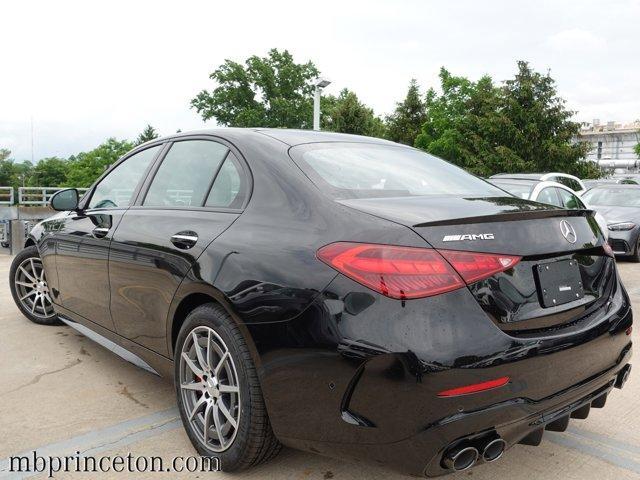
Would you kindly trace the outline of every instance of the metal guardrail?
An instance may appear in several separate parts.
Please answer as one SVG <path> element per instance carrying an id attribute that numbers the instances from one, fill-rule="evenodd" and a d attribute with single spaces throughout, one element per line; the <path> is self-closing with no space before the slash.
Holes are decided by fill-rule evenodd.
<path id="1" fill-rule="evenodd" d="M 4 220 L 6 221 L 0 221 L 0 246 L 4 248 L 8 247 L 9 245 L 9 230 L 10 226 L 9 221 Z"/>
<path id="2" fill-rule="evenodd" d="M 48 205 L 51 197 L 58 191 L 63 189 L 59 187 L 18 187 L 18 204 L 25 206 L 44 206 Z M 78 188 L 79 193 L 82 195 L 89 189 L 86 188 Z"/>
<path id="3" fill-rule="evenodd" d="M 0 187 L 0 205 L 7 205 L 9 206 L 13 205 L 14 201 L 14 188 L 12 187 Z"/>
<path id="4" fill-rule="evenodd" d="M 18 195 L 17 204 L 21 206 L 48 206 L 51 198 L 57 191 L 64 189 L 60 187 L 18 187 Z M 193 193 L 193 190 L 183 190 L 171 189 L 167 191 L 167 197 L 177 204 L 190 205 Z M 0 206 L 13 206 L 15 199 L 13 187 L 0 187 Z M 133 192 L 131 189 L 115 189 L 113 193 L 116 203 L 127 203 Z M 77 189 L 81 197 L 88 189 L 86 188 L 79 188 Z"/>

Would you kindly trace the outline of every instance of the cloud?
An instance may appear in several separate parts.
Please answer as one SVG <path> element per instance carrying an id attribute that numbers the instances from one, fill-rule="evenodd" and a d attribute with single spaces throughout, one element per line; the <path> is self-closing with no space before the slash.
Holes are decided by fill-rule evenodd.
<path id="1" fill-rule="evenodd" d="M 640 0 L 611 0 L 604 9 L 602 0 L 542 0 L 514 8 L 511 0 L 438 2 L 365 0 L 327 0 L 310 14 L 298 0 L 265 1 L 223 2 L 196 0 L 179 4 L 166 0 L 112 0 L 105 2 L 32 0 L 3 2 L 3 17 L 8 19 L 0 30 L 0 147 L 11 148 L 16 159 L 31 158 L 31 116 L 34 122 L 34 157 L 73 154 L 93 147 L 110 136 L 133 139 L 150 122 L 162 135 L 206 126 L 188 103 L 200 90 L 214 88 L 208 75 L 227 58 L 241 61 L 253 54 L 263 55 L 272 47 L 289 49 L 298 63 L 311 60 L 333 81 L 326 94 L 350 88 L 378 114 L 389 113 L 404 95 L 410 78 L 416 78 L 423 90 L 438 86 L 438 69 L 445 65 L 452 73 L 475 79 L 487 73 L 498 82 L 514 75 L 517 59 L 529 60 L 538 71 L 550 69 L 562 95 L 588 116 L 628 121 L 640 116 L 637 100 L 640 96 L 640 64 L 629 59 L 637 58 L 637 28 L 640 16 Z"/>
<path id="2" fill-rule="evenodd" d="M 584 52 L 584 53 L 597 51 L 598 52 L 603 51 L 606 47 L 606 40 L 598 36 L 590 31 L 577 28 L 564 30 L 549 37 L 546 42 L 548 46 L 555 50 L 563 52 Z"/>
<path id="3" fill-rule="evenodd" d="M 606 103 L 611 101 L 614 96 L 610 86 L 583 81 L 578 83 L 572 95 L 577 101 L 591 104 Z"/>

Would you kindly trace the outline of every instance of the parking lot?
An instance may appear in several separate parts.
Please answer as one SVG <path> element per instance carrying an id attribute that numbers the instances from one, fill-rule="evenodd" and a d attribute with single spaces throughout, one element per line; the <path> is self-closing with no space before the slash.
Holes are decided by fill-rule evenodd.
<path id="1" fill-rule="evenodd" d="M 9 455 L 30 454 L 34 449 L 41 455 L 73 455 L 77 451 L 93 456 L 110 455 L 162 456 L 167 459 L 196 454 L 180 424 L 171 383 L 135 367 L 67 327 L 43 327 L 30 323 L 19 313 L 12 300 L 7 283 L 11 257 L 0 254 L 0 363 L 0 478 L 18 478 L 7 472 Z M 515 446 L 498 462 L 454 475 L 447 478 L 504 479 L 640 479 L 640 383 L 637 368 L 624 390 L 614 390 L 605 408 L 593 410 L 588 420 L 573 420 L 566 433 L 546 433 L 540 447 Z M 288 478 L 303 479 L 321 479 L 392 478 L 401 476 L 377 466 L 339 461 L 285 448 L 275 460 L 259 468 L 236 475 L 217 473 L 183 473 L 181 478 L 201 478 L 230 477 L 246 479 Z M 640 265 L 622 262 L 618 265 L 636 309 L 640 312 Z M 88 478 L 84 473 L 58 473 L 55 478 Z M 160 477 L 173 478 L 172 473 L 136 474 L 136 478 Z M 98 478 L 119 478 L 123 473 L 104 473 Z M 46 478 L 44 474 L 32 478 Z"/>

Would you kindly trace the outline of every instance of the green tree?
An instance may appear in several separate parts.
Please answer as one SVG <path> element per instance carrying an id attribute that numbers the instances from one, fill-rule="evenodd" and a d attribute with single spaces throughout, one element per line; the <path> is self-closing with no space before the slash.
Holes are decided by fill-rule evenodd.
<path id="1" fill-rule="evenodd" d="M 3 148 L 0 151 L 0 186 L 12 186 L 12 183 L 14 180 L 15 171 L 13 161 L 9 158 L 11 154 L 10 150 Z"/>
<path id="2" fill-rule="evenodd" d="M 24 186 L 28 186 L 31 178 L 33 174 L 33 164 L 29 161 L 25 161 L 21 162 L 15 162 L 13 167 L 14 171 L 14 175 L 15 179 L 12 185 L 15 187 Z"/>
<path id="3" fill-rule="evenodd" d="M 415 142 L 416 146 L 480 175 L 489 175 L 495 171 L 500 171 L 505 159 L 494 147 L 492 139 L 500 122 L 498 111 L 499 101 L 499 90 L 494 86 L 490 77 L 486 76 L 474 83 L 465 77 L 453 76 L 443 67 L 440 72 L 441 94 L 432 89 L 427 92 L 426 101 L 426 120 Z M 525 166 L 521 163 L 512 166 L 511 171 Z M 509 159 L 515 163 L 517 159 Z"/>
<path id="4" fill-rule="evenodd" d="M 32 170 L 28 182 L 27 181 L 28 186 L 38 186 L 47 187 L 51 186 L 55 187 L 64 185 L 68 174 L 69 163 L 66 159 L 55 157 L 49 157 L 40 160 Z"/>
<path id="5" fill-rule="evenodd" d="M 263 127 L 310 128 L 312 124 L 312 110 L 314 87 L 312 81 L 317 77 L 319 72 L 312 62 L 297 64 L 287 50 L 281 51 L 272 48 L 266 57 L 251 56 L 242 64 L 227 59 L 209 77 L 218 84 L 212 91 L 202 90 L 190 103 L 205 120 L 213 118 L 221 125 L 237 127 Z"/>
<path id="6" fill-rule="evenodd" d="M 152 127 L 149 123 L 142 132 L 138 136 L 135 142 L 136 146 L 155 139 L 159 137 L 159 135 L 153 126 Z"/>
<path id="7" fill-rule="evenodd" d="M 80 188 L 90 186 L 106 169 L 134 146 L 134 144 L 126 140 L 117 140 L 114 138 L 109 138 L 108 140 L 91 151 L 83 152 L 69 158 L 68 163 L 68 172 L 63 186 L 76 187 Z"/>
<path id="8" fill-rule="evenodd" d="M 638 143 L 634 148 L 635 153 L 640 157 L 640 143 Z"/>
<path id="9" fill-rule="evenodd" d="M 533 71 L 527 63 L 521 60 L 518 64 L 518 71 L 514 79 L 506 81 L 501 89 L 501 106 L 503 114 L 509 121 L 508 128 L 501 131 L 499 136 L 500 144 L 508 146 L 513 153 L 526 162 L 529 171 L 559 171 L 578 175 L 587 179 L 592 175 L 601 176 L 600 168 L 593 162 L 583 161 L 589 149 L 587 142 L 574 142 L 580 132 L 580 124 L 571 120 L 576 112 L 567 109 L 565 100 L 558 96 L 555 81 L 548 72 L 544 74 Z"/>
<path id="10" fill-rule="evenodd" d="M 14 163 L 12 159 L 4 158 L 6 159 L 0 159 L 0 186 L 14 186 L 15 178 L 15 172 Z"/>
<path id="11" fill-rule="evenodd" d="M 415 79 L 411 79 L 406 97 L 403 101 L 396 104 L 396 108 L 393 114 L 387 116 L 386 121 L 388 138 L 393 141 L 409 145 L 414 145 L 416 138 L 421 131 L 421 127 L 426 120 L 426 102 L 421 98 L 420 89 Z"/>
<path id="12" fill-rule="evenodd" d="M 576 113 L 566 109 L 564 100 L 557 95 L 555 82 L 549 74 L 541 74 L 533 71 L 526 62 L 518 62 L 518 74 L 498 88 L 487 75 L 475 83 L 463 77 L 452 76 L 444 67 L 440 72 L 441 94 L 436 93 L 432 88 L 427 94 L 427 118 L 416 140 L 416 146 L 453 162 L 479 175 L 486 176 L 501 172 L 534 172 L 559 171 L 575 174 L 584 178 L 600 177 L 601 172 L 597 164 L 583 160 L 589 148 L 585 143 L 575 141 L 579 133 L 579 124 L 570 119 Z"/>
<path id="13" fill-rule="evenodd" d="M 16 162 L 10 158 L 11 154 L 11 151 L 7 149 L 0 149 L 0 186 L 4 187 L 8 186 L 16 188 L 27 184 L 29 178 L 30 178 L 33 166 L 30 161 L 20 162 Z"/>
<path id="14" fill-rule="evenodd" d="M 344 88 L 337 97 L 331 95 L 323 97 L 322 106 L 323 115 L 322 120 L 322 125 L 323 129 L 336 132 L 379 137 L 385 137 L 385 126 L 382 120 L 374 114 L 373 110 L 365 105 L 360 101 L 355 93 Z"/>

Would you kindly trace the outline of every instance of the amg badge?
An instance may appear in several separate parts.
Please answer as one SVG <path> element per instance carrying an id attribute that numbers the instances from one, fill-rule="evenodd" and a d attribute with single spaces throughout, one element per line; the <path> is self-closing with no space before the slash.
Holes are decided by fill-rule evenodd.
<path id="1" fill-rule="evenodd" d="M 469 240 L 467 241 L 478 240 L 494 240 L 494 233 L 487 233 L 483 234 L 474 234 L 452 235 L 445 235 L 442 242 L 458 241 L 462 241 Z"/>

